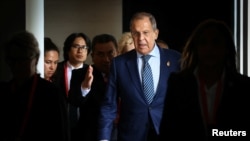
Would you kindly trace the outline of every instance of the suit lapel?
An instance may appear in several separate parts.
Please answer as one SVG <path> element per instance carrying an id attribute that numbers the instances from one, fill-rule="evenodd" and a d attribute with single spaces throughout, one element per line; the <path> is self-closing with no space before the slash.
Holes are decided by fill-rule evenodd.
<path id="1" fill-rule="evenodd" d="M 133 84 L 136 88 L 138 91 L 138 93 L 143 94 L 142 86 L 141 83 L 138 69 L 137 62 L 137 56 L 136 51 L 134 51 L 126 62 L 126 66 L 128 70 L 130 78 L 131 78 Z M 144 95 L 143 96 L 144 98 Z"/>
<path id="2" fill-rule="evenodd" d="M 169 77 L 170 71 L 169 73 L 171 66 L 171 61 L 170 57 L 167 53 L 167 51 L 162 50 L 164 49 L 159 48 L 160 54 L 160 61 L 161 59 L 160 66 L 160 76 L 158 86 L 156 92 L 155 98 L 157 98 L 163 91 L 164 89 L 164 92 L 167 86 L 167 81 Z M 144 98 L 143 90 L 142 87 L 138 70 L 137 61 L 137 56 L 136 51 L 133 51 L 133 52 L 129 58 L 126 62 L 126 66 L 133 84 L 136 88 L 137 89 L 139 94 Z"/>
<path id="3" fill-rule="evenodd" d="M 167 80 L 169 76 L 167 75 L 169 75 L 169 71 L 168 67 L 171 67 L 167 64 L 169 64 L 170 60 L 169 56 L 160 48 L 159 47 L 160 55 L 160 74 L 158 86 L 157 88 L 155 97 L 157 98 L 157 97 L 163 89 L 166 89 L 167 85 Z"/>

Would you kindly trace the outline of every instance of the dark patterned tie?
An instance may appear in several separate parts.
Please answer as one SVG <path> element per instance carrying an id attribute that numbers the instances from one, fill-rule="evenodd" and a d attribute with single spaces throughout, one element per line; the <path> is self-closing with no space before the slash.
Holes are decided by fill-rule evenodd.
<path id="1" fill-rule="evenodd" d="M 142 74 L 142 83 L 145 96 L 149 104 L 152 102 L 154 95 L 154 86 L 152 73 L 151 68 L 148 62 L 148 60 L 149 60 L 151 56 L 149 55 L 146 55 L 142 56 L 142 58 L 144 62 Z"/>

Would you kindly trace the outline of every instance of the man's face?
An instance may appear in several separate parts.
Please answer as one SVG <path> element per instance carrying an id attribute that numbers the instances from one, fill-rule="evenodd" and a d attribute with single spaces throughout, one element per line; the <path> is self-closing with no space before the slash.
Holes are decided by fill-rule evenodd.
<path id="1" fill-rule="evenodd" d="M 149 18 L 145 17 L 146 18 L 134 20 L 131 27 L 131 31 L 134 42 L 135 48 L 137 51 L 138 52 L 142 54 L 148 54 L 153 48 L 156 40 L 158 36 L 158 30 L 156 29 L 154 30 L 150 21 L 149 22 Z"/>
<path id="2" fill-rule="evenodd" d="M 97 43 L 94 48 L 94 50 L 91 55 L 92 56 L 92 60 L 96 68 L 100 71 L 106 74 L 110 73 L 109 72 L 112 59 L 117 56 L 117 51 L 113 42 L 109 41 L 111 42 L 103 43 Z"/>
<path id="3" fill-rule="evenodd" d="M 72 44 L 71 48 L 69 52 L 69 60 L 72 64 L 76 64 L 85 62 L 87 58 L 87 50 L 89 49 L 83 47 L 86 46 L 86 40 L 85 42 L 84 38 L 80 37 L 77 37 Z"/>

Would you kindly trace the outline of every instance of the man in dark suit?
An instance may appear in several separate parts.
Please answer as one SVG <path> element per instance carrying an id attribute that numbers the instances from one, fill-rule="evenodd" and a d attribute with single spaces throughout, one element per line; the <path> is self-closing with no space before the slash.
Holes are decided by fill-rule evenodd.
<path id="1" fill-rule="evenodd" d="M 171 49 L 165 49 L 158 47 L 155 41 L 158 37 L 158 31 L 155 18 L 149 13 L 142 12 L 134 15 L 131 20 L 130 27 L 135 46 L 135 50 L 133 50 L 124 54 L 120 55 L 113 59 L 111 67 L 107 89 L 104 100 L 101 106 L 99 124 L 99 140 L 109 141 L 113 126 L 112 122 L 116 118 L 117 110 L 117 97 L 120 97 L 120 115 L 118 125 L 118 141 L 158 141 L 159 127 L 163 110 L 163 105 L 166 94 L 168 83 L 167 83 L 170 73 L 179 70 L 179 63 L 180 53 Z M 141 57 L 145 55 L 151 55 L 151 57 L 148 61 L 152 70 L 153 80 L 153 88 L 149 89 L 153 91 L 152 95 L 153 99 L 152 102 L 148 102 L 144 93 L 142 82 L 143 61 Z"/>
<path id="2" fill-rule="evenodd" d="M 52 78 L 54 83 L 60 88 L 61 88 L 62 94 L 68 102 L 68 94 L 72 72 L 72 70 L 87 67 L 89 66 L 85 63 L 88 54 L 89 54 L 91 47 L 91 41 L 88 36 L 83 33 L 71 33 L 65 40 L 64 42 L 63 53 L 64 60 L 58 64 L 56 71 Z M 78 122 L 79 114 L 78 116 L 79 111 L 78 107 L 73 106 L 69 104 L 67 104 L 67 109 L 70 121 L 71 135 L 71 141 L 74 141 L 78 139 L 79 131 L 76 127 L 76 126 Z"/>
<path id="3" fill-rule="evenodd" d="M 106 89 L 107 79 L 108 74 L 109 76 L 110 65 L 113 58 L 117 56 L 117 43 L 116 39 L 112 35 L 106 34 L 101 34 L 95 36 L 92 41 L 92 51 L 91 55 L 93 64 L 87 68 L 83 68 L 72 71 L 72 75 L 71 84 L 69 92 L 69 99 L 70 103 L 80 108 L 80 115 L 79 122 L 77 128 L 82 132 L 78 139 L 80 141 L 97 141 L 98 121 L 100 106 L 103 100 Z"/>

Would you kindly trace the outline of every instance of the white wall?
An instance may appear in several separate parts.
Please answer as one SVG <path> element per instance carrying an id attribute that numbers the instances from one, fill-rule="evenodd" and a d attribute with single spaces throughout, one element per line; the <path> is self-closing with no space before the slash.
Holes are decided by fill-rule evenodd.
<path id="1" fill-rule="evenodd" d="M 45 14 L 45 29 L 45 35 L 51 38 L 56 44 L 60 49 L 61 53 L 60 54 L 60 61 L 64 60 L 63 59 L 63 53 L 62 46 L 63 48 L 63 43 L 67 36 L 73 32 L 83 32 L 89 36 L 92 39 L 95 35 L 103 33 L 108 33 L 114 35 L 117 39 L 121 36 L 122 32 L 122 0 L 44 0 Z M 92 61 L 89 56 L 86 63 L 91 63 Z"/>

